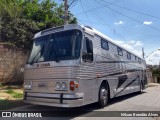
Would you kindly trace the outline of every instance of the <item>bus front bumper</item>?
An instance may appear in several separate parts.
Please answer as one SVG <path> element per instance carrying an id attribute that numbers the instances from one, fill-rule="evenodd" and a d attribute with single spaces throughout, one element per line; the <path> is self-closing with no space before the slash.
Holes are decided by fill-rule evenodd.
<path id="1" fill-rule="evenodd" d="M 60 107 L 75 107 L 82 106 L 84 97 L 84 94 L 82 93 L 67 94 L 63 93 L 54 93 L 56 94 L 50 93 L 39 93 L 25 92 L 24 97 L 24 102 L 27 103 L 41 105 L 51 106 Z"/>

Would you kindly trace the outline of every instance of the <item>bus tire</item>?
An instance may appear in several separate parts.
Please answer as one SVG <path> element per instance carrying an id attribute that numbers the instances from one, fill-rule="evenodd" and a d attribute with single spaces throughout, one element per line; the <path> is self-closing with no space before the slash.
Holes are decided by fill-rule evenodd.
<path id="1" fill-rule="evenodd" d="M 108 102 L 109 98 L 108 97 L 108 92 L 109 94 L 107 85 L 102 83 L 99 90 L 99 97 L 98 104 L 100 108 L 102 108 L 106 106 Z"/>

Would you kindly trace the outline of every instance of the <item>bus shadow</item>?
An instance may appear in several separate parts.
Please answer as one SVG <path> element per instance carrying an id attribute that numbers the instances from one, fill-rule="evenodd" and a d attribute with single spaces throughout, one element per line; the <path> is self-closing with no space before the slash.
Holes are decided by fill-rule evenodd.
<path id="1" fill-rule="evenodd" d="M 81 107 L 71 108 L 61 108 L 57 107 L 43 106 L 38 105 L 34 106 L 30 106 L 30 108 L 29 109 L 33 111 L 37 111 L 42 112 L 43 117 L 44 116 L 51 117 L 56 117 L 60 118 L 58 117 L 64 118 L 65 116 L 65 119 L 71 119 L 77 117 L 89 117 L 93 116 L 92 117 L 96 116 L 96 114 L 99 114 L 102 110 L 103 112 L 103 108 L 99 108 L 96 103 L 94 103 L 92 104 L 86 105 Z M 145 92 L 144 92 L 140 94 L 138 93 L 134 93 L 126 95 L 111 99 L 106 107 L 112 105 L 112 104 L 120 102 L 136 96 L 139 95 L 145 94 Z"/>
<path id="2" fill-rule="evenodd" d="M 137 92 L 125 95 L 114 98 L 110 99 L 108 106 L 113 104 L 116 103 L 126 100 L 130 98 L 138 96 L 146 93 L 146 92 L 143 91 L 142 93 Z"/>

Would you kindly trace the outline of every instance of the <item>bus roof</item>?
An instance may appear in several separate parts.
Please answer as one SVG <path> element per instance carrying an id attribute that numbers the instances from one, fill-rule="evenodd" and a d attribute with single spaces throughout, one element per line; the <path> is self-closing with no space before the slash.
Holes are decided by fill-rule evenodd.
<path id="1" fill-rule="evenodd" d="M 90 34 L 94 35 L 92 34 L 97 35 L 98 35 L 98 36 L 103 38 L 115 45 L 122 48 L 123 49 L 128 52 L 142 59 L 143 61 L 144 59 L 143 58 L 131 51 L 118 44 L 113 40 L 109 37 L 105 35 L 97 30 L 88 26 L 83 26 L 81 25 L 83 28 L 87 30 L 87 32 L 94 32 Z"/>
<path id="2" fill-rule="evenodd" d="M 138 55 L 137 55 L 129 50 L 128 50 L 122 46 L 118 44 L 113 40 L 109 37 L 107 36 L 95 29 L 90 27 L 91 26 L 86 26 L 74 24 L 70 24 L 66 25 L 57 27 L 50 28 L 39 32 L 35 34 L 34 38 L 35 38 L 45 35 L 52 33 L 61 31 L 66 30 L 74 29 L 78 29 L 82 31 L 85 30 L 85 32 L 86 32 L 94 36 L 97 35 L 100 37 L 101 37 L 107 40 L 113 44 L 119 47 L 120 47 L 126 51 L 142 59 L 143 60 L 144 60 L 143 58 Z"/>

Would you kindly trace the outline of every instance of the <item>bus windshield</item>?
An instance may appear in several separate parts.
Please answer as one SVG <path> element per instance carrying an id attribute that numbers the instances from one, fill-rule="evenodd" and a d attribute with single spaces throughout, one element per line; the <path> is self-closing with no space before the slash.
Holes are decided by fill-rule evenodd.
<path id="1" fill-rule="evenodd" d="M 60 60 L 76 59 L 79 58 L 80 54 L 81 42 L 82 37 L 82 33 L 78 30 L 67 30 L 69 31 L 64 31 L 50 34 L 36 38 L 35 39 L 33 45 L 33 46 L 28 62 L 30 64 L 40 62 L 50 61 L 54 61 L 58 62 Z"/>

